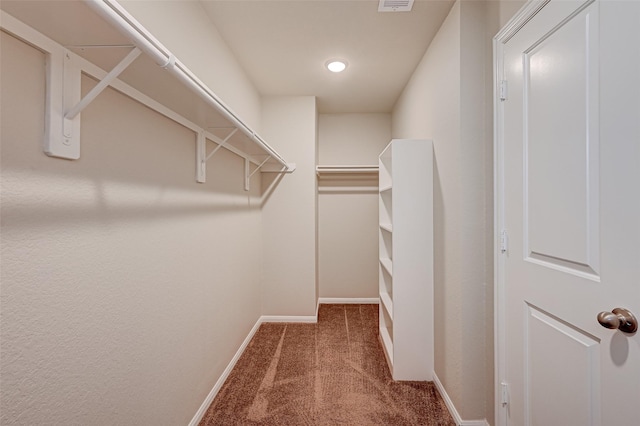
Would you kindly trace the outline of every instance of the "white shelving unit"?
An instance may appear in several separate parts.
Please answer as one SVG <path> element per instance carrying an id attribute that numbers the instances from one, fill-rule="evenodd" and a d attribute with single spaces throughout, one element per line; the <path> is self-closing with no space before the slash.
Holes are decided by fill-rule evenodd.
<path id="1" fill-rule="evenodd" d="M 391 142 L 380 155 L 379 162 L 379 254 L 380 326 L 379 335 L 394 380 L 432 380 L 433 370 L 433 173 L 433 160 L 432 141 L 399 139 Z"/>

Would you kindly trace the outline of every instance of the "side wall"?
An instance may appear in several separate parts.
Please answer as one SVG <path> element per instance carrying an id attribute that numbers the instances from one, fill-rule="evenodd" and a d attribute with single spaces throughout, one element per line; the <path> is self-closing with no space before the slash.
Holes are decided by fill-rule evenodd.
<path id="1" fill-rule="evenodd" d="M 362 181 L 353 176 L 319 181 L 318 208 L 318 249 L 320 298 L 378 298 L 378 215 L 377 178 Z M 377 165 L 379 154 L 391 139 L 391 114 L 321 114 L 319 119 L 318 165 Z"/>
<path id="2" fill-rule="evenodd" d="M 248 193 L 243 190 L 243 159 L 223 150 L 212 161 L 206 185 L 195 183 L 195 138 L 194 133 L 108 88 L 82 114 L 82 158 L 74 162 L 46 157 L 41 148 L 44 119 L 44 56 L 39 51 L 2 32 L 1 91 L 2 158 L 1 223 L 2 240 L 0 312 L 2 397 L 0 403 L 0 424 L 141 424 L 172 425 L 189 423 L 260 315 L 261 239 L 260 187 Z M 84 93 L 96 82 L 83 78 Z"/>
<path id="3" fill-rule="evenodd" d="M 315 316 L 317 301 L 316 274 L 316 195 L 315 180 L 317 115 L 315 97 L 311 96 L 293 97 L 263 97 L 262 129 L 264 138 L 285 158 L 295 159 L 297 169 L 294 173 L 286 175 L 263 175 L 265 199 L 263 206 L 263 264 L 262 285 L 263 315 Z"/>
<path id="4" fill-rule="evenodd" d="M 394 138 L 409 137 L 433 138 L 435 163 L 434 173 L 435 347 L 435 371 L 463 420 L 486 420 L 493 425 L 494 392 L 493 315 L 493 243 L 492 86 L 492 37 L 522 5 L 522 1 L 457 1 L 394 108 L 392 133 Z"/>

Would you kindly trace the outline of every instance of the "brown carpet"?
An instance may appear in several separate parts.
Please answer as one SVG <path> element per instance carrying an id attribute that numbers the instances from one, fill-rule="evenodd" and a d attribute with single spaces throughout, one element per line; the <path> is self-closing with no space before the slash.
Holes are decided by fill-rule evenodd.
<path id="1" fill-rule="evenodd" d="M 456 425 L 432 382 L 393 382 L 378 339 L 378 305 L 320 305 L 318 324 L 268 323 L 261 325 L 202 420 L 200 425 L 432 425 L 445 426 Z"/>

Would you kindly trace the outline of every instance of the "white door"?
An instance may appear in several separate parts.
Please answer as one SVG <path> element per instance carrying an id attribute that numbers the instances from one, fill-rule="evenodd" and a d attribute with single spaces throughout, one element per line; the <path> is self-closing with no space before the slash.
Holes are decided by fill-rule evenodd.
<path id="1" fill-rule="evenodd" d="M 605 328 L 597 322 L 597 313 L 623 307 L 640 316 L 640 1 L 553 1 L 532 3 L 496 37 L 497 81 L 506 80 L 497 107 L 497 228 L 507 233 L 497 255 L 498 424 L 547 426 L 640 425 L 640 334 Z M 608 315 L 610 326 L 614 326 L 619 317 Z"/>

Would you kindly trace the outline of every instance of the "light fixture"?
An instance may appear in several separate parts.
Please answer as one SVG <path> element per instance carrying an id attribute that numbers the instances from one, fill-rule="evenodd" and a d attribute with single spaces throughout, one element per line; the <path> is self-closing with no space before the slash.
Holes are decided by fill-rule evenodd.
<path id="1" fill-rule="evenodd" d="M 342 60 L 333 59 L 326 62 L 325 65 L 331 72 L 338 73 L 344 71 L 347 67 L 347 62 Z"/>

